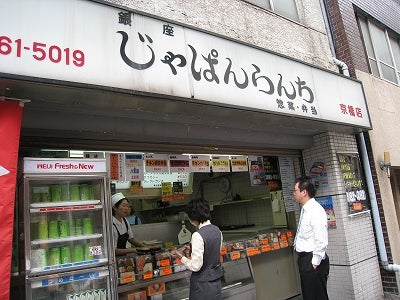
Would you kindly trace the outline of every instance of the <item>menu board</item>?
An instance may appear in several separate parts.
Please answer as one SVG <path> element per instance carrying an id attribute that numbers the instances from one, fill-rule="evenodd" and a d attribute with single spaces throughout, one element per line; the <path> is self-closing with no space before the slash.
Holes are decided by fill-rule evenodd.
<path id="1" fill-rule="evenodd" d="M 142 187 L 145 188 L 161 188 L 163 182 L 182 182 L 182 186 L 184 187 L 188 187 L 189 185 L 190 173 L 171 173 L 167 172 L 163 173 L 146 173 L 148 172 L 144 173 L 144 179 L 142 182 Z"/>
<path id="2" fill-rule="evenodd" d="M 349 215 L 368 210 L 369 208 L 367 198 L 367 194 L 364 181 L 363 176 L 361 165 L 358 153 L 338 153 L 337 155 L 339 163 L 343 178 L 349 210 Z"/>
<path id="3" fill-rule="evenodd" d="M 279 169 L 281 176 L 281 181 L 283 193 L 283 196 L 285 204 L 286 212 L 296 211 L 300 210 L 297 202 L 295 202 L 293 195 L 293 191 L 295 180 L 295 175 L 294 162 L 292 157 L 282 157 L 278 157 L 279 163 Z"/>

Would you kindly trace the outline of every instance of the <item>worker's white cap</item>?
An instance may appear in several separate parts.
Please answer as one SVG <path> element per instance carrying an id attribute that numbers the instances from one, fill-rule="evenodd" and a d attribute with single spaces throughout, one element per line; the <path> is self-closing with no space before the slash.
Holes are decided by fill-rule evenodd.
<path id="1" fill-rule="evenodd" d="M 127 199 L 126 198 L 123 194 L 124 193 L 119 192 L 119 193 L 114 194 L 111 199 L 112 203 L 112 206 L 115 206 L 116 203 L 123 199 Z"/>

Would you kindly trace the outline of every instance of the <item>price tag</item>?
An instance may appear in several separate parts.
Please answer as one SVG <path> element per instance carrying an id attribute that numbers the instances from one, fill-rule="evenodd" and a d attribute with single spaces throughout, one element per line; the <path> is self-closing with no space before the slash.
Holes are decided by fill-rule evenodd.
<path id="1" fill-rule="evenodd" d="M 263 245 L 261 248 L 261 252 L 266 252 L 271 251 L 271 247 L 268 243 L 268 245 Z"/>
<path id="2" fill-rule="evenodd" d="M 251 256 L 259 254 L 259 249 L 257 248 L 250 248 L 246 250 L 246 252 L 247 256 Z"/>
<path id="3" fill-rule="evenodd" d="M 240 252 L 238 251 L 234 251 L 236 252 L 231 252 L 230 254 L 231 260 L 235 260 L 240 259 Z"/>
<path id="4" fill-rule="evenodd" d="M 162 259 L 160 262 L 161 267 L 171 266 L 170 265 L 170 260 L 168 259 Z"/>
<path id="5" fill-rule="evenodd" d="M 161 271 L 161 275 L 163 276 L 172 274 L 172 268 L 170 267 L 166 267 L 168 268 L 162 268 Z"/>
<path id="6" fill-rule="evenodd" d="M 280 244 L 281 248 L 289 247 L 288 246 L 288 242 L 286 241 L 282 241 Z"/>
<path id="7" fill-rule="evenodd" d="M 131 282 L 135 280 L 134 277 L 134 275 L 124 275 L 123 279 L 122 277 L 121 280 L 124 284 L 125 283 Z"/>
<path id="8" fill-rule="evenodd" d="M 153 278 L 153 273 L 151 272 L 147 272 L 143 274 L 143 279 L 149 279 Z"/>
<path id="9" fill-rule="evenodd" d="M 361 211 L 362 209 L 362 203 L 358 202 L 354 202 L 356 203 L 353 203 L 353 209 L 356 211 Z"/>

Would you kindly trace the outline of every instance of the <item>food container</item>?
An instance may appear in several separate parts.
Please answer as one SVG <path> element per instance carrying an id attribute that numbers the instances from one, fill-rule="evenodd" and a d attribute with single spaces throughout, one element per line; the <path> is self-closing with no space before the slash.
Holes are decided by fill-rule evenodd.
<path id="1" fill-rule="evenodd" d="M 72 185 L 71 184 L 69 188 L 70 200 L 75 201 L 80 200 L 80 186 L 76 184 Z"/>
<path id="2" fill-rule="evenodd" d="M 130 257 L 120 257 L 122 258 L 118 258 L 117 263 L 119 278 L 119 282 L 122 284 L 131 282 L 135 281 L 135 277 L 134 268 L 135 264 L 134 263 L 134 258 Z"/>
<path id="3" fill-rule="evenodd" d="M 61 201 L 61 186 L 59 185 L 51 185 L 50 187 L 51 197 L 51 201 L 53 202 L 57 202 Z"/>
<path id="4" fill-rule="evenodd" d="M 171 266 L 171 253 L 169 252 L 160 252 L 155 254 L 155 267 L 158 268 Z"/>
<path id="5" fill-rule="evenodd" d="M 56 247 L 52 248 L 50 248 L 49 253 L 48 264 L 51 266 L 56 265 L 60 265 L 61 262 L 60 257 L 60 248 Z"/>
<path id="6" fill-rule="evenodd" d="M 86 200 L 90 199 L 90 194 L 89 185 L 87 184 L 81 184 L 79 187 L 80 196 L 80 200 Z"/>
<path id="7" fill-rule="evenodd" d="M 72 262 L 71 254 L 71 250 L 70 247 L 66 246 L 60 248 L 60 256 L 61 264 L 67 264 Z"/>
<path id="8" fill-rule="evenodd" d="M 73 248 L 73 261 L 75 262 L 79 262 L 84 261 L 84 250 L 83 245 L 74 245 Z"/>
<path id="9" fill-rule="evenodd" d="M 157 283 L 147 286 L 146 292 L 147 290 L 147 296 L 151 296 L 159 294 L 165 293 L 166 289 L 164 281 L 163 283 Z"/>
<path id="10" fill-rule="evenodd" d="M 136 272 L 139 278 L 142 279 L 149 279 L 153 278 L 153 258 L 151 254 L 148 254 L 144 255 L 138 255 L 136 258 Z"/>
<path id="11" fill-rule="evenodd" d="M 46 249 L 41 248 L 41 249 L 32 250 L 31 253 L 31 267 L 34 268 L 40 268 L 44 267 L 48 265 L 48 254 Z"/>
<path id="12" fill-rule="evenodd" d="M 46 239 L 49 237 L 48 224 L 46 217 L 42 216 L 41 216 L 39 220 L 38 227 L 38 238 L 41 239 Z"/>
<path id="13" fill-rule="evenodd" d="M 136 292 L 128 294 L 127 297 L 128 300 L 146 300 L 147 298 L 147 296 L 146 291 L 138 291 L 140 292 Z"/>
<path id="14" fill-rule="evenodd" d="M 59 233 L 58 220 L 53 220 L 48 223 L 48 237 L 51 238 L 59 238 Z"/>

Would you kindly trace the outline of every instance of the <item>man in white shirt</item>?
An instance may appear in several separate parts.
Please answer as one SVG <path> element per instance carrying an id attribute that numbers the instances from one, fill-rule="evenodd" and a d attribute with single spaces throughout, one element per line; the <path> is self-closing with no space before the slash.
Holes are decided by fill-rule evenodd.
<path id="1" fill-rule="evenodd" d="M 327 287 L 327 280 L 329 272 L 329 259 L 326 253 L 328 242 L 328 230 L 326 213 L 323 207 L 314 199 L 316 192 L 315 186 L 312 181 L 311 177 L 304 176 L 296 179 L 294 190 L 294 195 L 296 202 L 298 202 L 302 208 L 299 222 L 294 244 L 295 250 L 298 255 L 298 262 L 303 298 L 305 300 L 328 300 Z"/>

